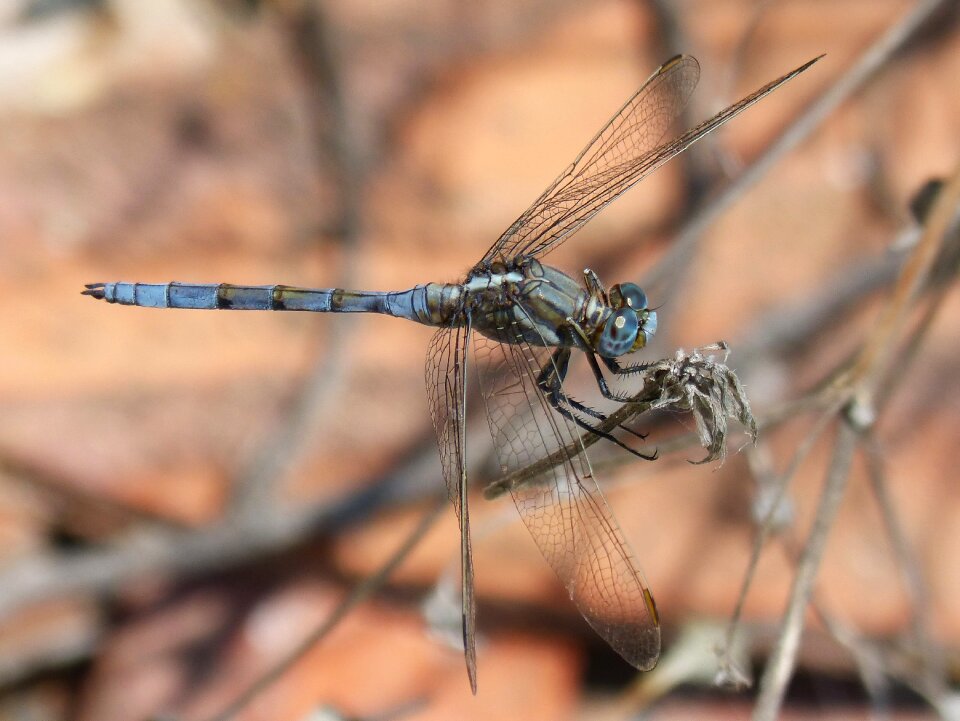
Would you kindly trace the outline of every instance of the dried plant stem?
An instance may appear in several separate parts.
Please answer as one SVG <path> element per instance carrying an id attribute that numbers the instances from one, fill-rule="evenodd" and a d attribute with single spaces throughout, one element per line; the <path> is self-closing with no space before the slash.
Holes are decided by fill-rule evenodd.
<path id="1" fill-rule="evenodd" d="M 929 594 L 918 563 L 911 550 L 906 534 L 901 526 L 890 497 L 884 459 L 875 438 L 868 436 L 863 442 L 871 488 L 879 506 L 885 530 L 888 537 L 912 607 L 911 619 L 912 623 L 908 652 L 914 654 L 920 660 L 918 672 L 903 680 L 918 688 L 934 705 L 946 695 L 947 685 L 945 681 L 947 674 L 942 654 L 930 636 L 928 619 L 930 608 Z"/>
<path id="2" fill-rule="evenodd" d="M 902 330 L 904 320 L 920 292 L 941 249 L 946 241 L 960 202 L 960 165 L 958 165 L 938 196 L 926 222 L 919 242 L 904 267 L 889 303 L 877 324 L 875 332 L 871 334 L 846 377 L 841 378 L 841 383 L 859 386 L 858 391 L 861 400 L 872 404 L 876 393 L 882 387 L 881 380 L 899 346 L 895 339 Z M 929 325 L 930 317 L 923 325 Z"/>
<path id="3" fill-rule="evenodd" d="M 823 411 L 812 428 L 794 454 L 789 465 L 777 480 L 776 495 L 772 500 L 763 520 L 759 523 L 759 530 L 754 540 L 750 557 L 734 609 L 727 627 L 723 646 L 720 655 L 720 665 L 730 679 L 741 678 L 741 674 L 735 673 L 731 666 L 733 662 L 732 655 L 736 646 L 736 635 L 739 628 L 746 597 L 751 587 L 755 572 L 759 564 L 759 558 L 775 526 L 774 521 L 787 488 L 802 461 L 807 458 L 816 443 L 835 417 L 840 405 L 836 403 Z"/>
<path id="4" fill-rule="evenodd" d="M 883 316 L 848 372 L 838 375 L 832 387 L 838 398 L 852 400 L 853 404 L 844 404 L 848 415 L 839 425 L 834 453 L 812 527 L 801 556 L 776 646 L 764 672 L 752 718 L 756 721 L 773 721 L 779 713 L 787 686 L 794 669 L 806 612 L 828 534 L 844 494 L 857 437 L 853 422 L 872 421 L 873 394 L 897 346 L 895 340 L 902 327 L 902 321 L 923 283 L 942 243 L 960 198 L 960 168 L 940 193 L 928 220 L 919 244 L 905 265 Z M 817 102 L 818 107 L 831 108 L 881 66 L 943 5 L 943 0 L 926 0 L 917 4 L 897 23 L 870 47 L 848 73 Z"/>
<path id="5" fill-rule="evenodd" d="M 757 700 L 752 717 L 754 721 L 773 721 L 778 715 L 787 686 L 793 672 L 800 640 L 804 625 L 804 616 L 811 596 L 828 535 L 844 495 L 857 438 L 855 431 L 851 425 L 844 423 L 839 426 L 833 456 L 811 530 L 797 568 L 780 634 L 771 658 L 764 671 Z"/>
<path id="6" fill-rule="evenodd" d="M 394 553 L 377 572 L 355 587 L 351 592 L 336 608 L 327 619 L 303 639 L 300 644 L 254 682 L 221 711 L 207 719 L 207 721 L 228 721 L 249 705 L 254 699 L 280 678 L 336 626 L 356 606 L 371 596 L 386 583 L 389 577 L 407 557 L 432 527 L 446 507 L 446 498 L 441 498 L 431 506 L 418 524 Z"/>

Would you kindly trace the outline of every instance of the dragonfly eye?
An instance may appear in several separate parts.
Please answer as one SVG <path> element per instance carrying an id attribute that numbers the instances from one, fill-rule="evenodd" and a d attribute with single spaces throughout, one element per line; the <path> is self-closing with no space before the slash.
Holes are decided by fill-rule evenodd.
<path id="1" fill-rule="evenodd" d="M 603 357 L 614 358 L 629 353 L 638 340 L 639 330 L 639 324 L 637 313 L 630 308 L 624 307 L 614 312 L 606 321 L 597 344 L 597 352 Z"/>
<path id="2" fill-rule="evenodd" d="M 612 286 L 609 293 L 610 302 L 614 308 L 619 308 L 628 307 L 638 312 L 644 310 L 648 307 L 648 301 L 645 292 L 637 285 L 633 283 L 621 283 Z"/>
<path id="3" fill-rule="evenodd" d="M 638 317 L 639 329 L 635 341 L 629 352 L 634 352 L 644 347 L 656 332 L 658 324 L 657 312 L 653 311 L 644 310 L 636 313 Z"/>

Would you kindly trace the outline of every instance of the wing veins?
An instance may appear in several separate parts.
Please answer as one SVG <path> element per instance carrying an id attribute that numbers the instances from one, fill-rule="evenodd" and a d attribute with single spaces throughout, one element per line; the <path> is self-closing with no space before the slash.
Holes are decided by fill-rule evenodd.
<path id="1" fill-rule="evenodd" d="M 606 557 L 612 574 L 616 565 L 610 554 L 611 548 L 622 563 L 634 573 L 634 579 L 642 589 L 647 587 L 642 578 L 636 575 L 635 559 L 619 539 L 622 533 L 614 524 L 612 514 L 601 497 L 581 434 L 575 431 L 572 422 L 559 416 L 543 395 L 536 388 L 536 383 L 529 390 L 527 385 L 521 382 L 528 403 L 533 407 L 529 397 L 531 391 L 536 395 L 543 414 L 548 420 L 569 471 L 563 475 L 571 492 L 563 494 L 549 489 L 558 504 L 573 511 L 562 515 L 572 525 L 575 517 L 579 519 L 580 525 L 588 533 L 592 527 L 590 523 L 599 521 L 599 528 L 613 544 L 604 543 L 600 549 Z M 589 563 L 589 571 L 594 580 L 594 585 L 606 600 L 616 600 L 615 606 L 621 611 L 629 610 L 624 604 L 624 598 L 615 592 L 615 583 L 603 584 L 602 568 Z M 530 351 L 535 359 L 535 352 L 528 342 L 509 344 L 509 353 L 523 359 L 527 377 L 534 380 L 542 368 L 531 368 L 528 356 L 519 350 L 518 345 Z M 517 303 L 517 308 L 529 322 L 529 327 L 537 328 L 521 303 Z M 583 482 L 588 477 L 597 489 L 597 495 L 593 494 Z M 580 450 L 574 455 L 566 451 L 574 439 Z M 568 525 L 568 538 L 578 538 L 573 526 Z M 581 460 L 583 477 L 577 472 L 575 460 Z M 592 519 L 584 515 L 585 507 L 591 508 Z M 582 560 L 576 552 L 573 560 L 579 566 Z M 567 433 L 562 433 L 559 425 L 562 421 Z M 547 359 L 557 370 L 551 354 Z M 536 423 L 538 432 L 543 439 L 543 432 Z M 566 586 L 573 579 L 563 579 Z M 565 399 L 567 394 L 561 389 Z"/>
<path id="2" fill-rule="evenodd" d="M 676 58 L 661 66 L 594 137 L 571 164 L 504 233 L 485 255 L 487 261 L 500 254 L 508 259 L 517 256 L 541 256 L 557 247 L 628 189 L 688 147 L 808 68 L 823 56 L 817 57 L 753 92 L 675 139 L 647 148 L 652 135 L 646 127 L 652 125 L 658 142 L 666 133 L 670 122 L 686 104 L 699 76 L 699 67 L 691 56 Z M 617 163 L 615 150 L 621 145 L 626 159 Z"/>
<path id="3" fill-rule="evenodd" d="M 535 227 L 539 215 L 549 210 L 558 198 L 570 199 L 569 191 L 605 172 L 601 166 L 614 159 L 607 157 L 617 145 L 623 145 L 627 152 L 644 156 L 668 130 L 670 122 L 684 107 L 699 77 L 699 66 L 692 56 L 677 56 L 658 68 L 597 133 L 572 162 L 501 236 L 484 257 L 488 260 L 498 255 L 513 256 L 518 246 L 543 235 L 543 231 L 536 232 L 532 238 L 524 238 L 524 230 Z M 628 148 L 631 143 L 638 147 Z"/>

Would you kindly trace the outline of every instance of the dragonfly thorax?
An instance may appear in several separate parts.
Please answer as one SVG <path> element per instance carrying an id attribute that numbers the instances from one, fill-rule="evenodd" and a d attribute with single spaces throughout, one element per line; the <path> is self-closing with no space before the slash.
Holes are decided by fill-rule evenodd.
<path id="1" fill-rule="evenodd" d="M 607 294 L 597 282 L 584 286 L 562 271 L 531 258 L 524 258 L 513 262 L 496 262 L 476 267 L 462 284 L 465 313 L 476 331 L 501 342 L 551 347 L 577 347 L 612 358 L 643 348 L 656 330 L 656 313 L 648 309 L 646 295 L 633 283 L 617 284 Z"/>
<path id="2" fill-rule="evenodd" d="M 556 268 L 544 265 L 531 257 L 509 262 L 496 262 L 479 265 L 470 272 L 463 284 L 465 299 L 464 307 L 475 331 L 501 342 L 516 344 L 524 343 L 544 347 L 573 346 L 582 345 L 566 319 L 582 317 L 589 298 L 587 291 L 571 277 Z"/>

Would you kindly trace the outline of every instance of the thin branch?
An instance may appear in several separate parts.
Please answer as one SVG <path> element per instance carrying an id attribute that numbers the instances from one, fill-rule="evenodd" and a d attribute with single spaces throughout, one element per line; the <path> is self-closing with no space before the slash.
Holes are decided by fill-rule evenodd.
<path id="1" fill-rule="evenodd" d="M 239 519 L 231 518 L 211 528 L 183 531 L 158 527 L 143 528 L 116 539 L 110 545 L 81 551 L 32 556 L 7 566 L 0 576 L 0 619 L 31 603 L 72 594 L 101 595 L 113 593 L 128 582 L 161 574 L 187 576 L 240 563 L 286 549 L 308 537 L 342 526 L 348 520 L 357 524 L 388 501 L 396 500 L 391 483 L 392 477 L 377 486 L 349 494 L 337 502 L 285 513 L 282 517 L 266 514 Z M 418 489 L 417 495 L 423 499 L 425 489 Z"/>
<path id="2" fill-rule="evenodd" d="M 844 495 L 857 436 L 851 424 L 844 423 L 839 426 L 833 457 L 811 530 L 797 569 L 777 644 L 764 671 L 757 700 L 752 717 L 756 721 L 773 721 L 777 718 L 788 683 L 792 675 L 804 625 L 804 617 L 818 572 L 827 538 Z"/>
<path id="3" fill-rule="evenodd" d="M 823 411 L 803 441 L 794 453 L 786 469 L 778 477 L 775 488 L 775 495 L 769 502 L 768 510 L 759 524 L 759 530 L 754 539 L 750 557 L 737 599 L 726 630 L 723 646 L 719 651 L 719 663 L 723 679 L 728 679 L 736 683 L 746 678 L 740 670 L 733 667 L 733 657 L 736 646 L 736 636 L 739 629 L 744 605 L 759 563 L 759 558 L 770 536 L 777 526 L 775 520 L 788 487 L 801 463 L 806 459 L 816 443 L 835 417 L 840 404 L 834 403 Z"/>
<path id="4" fill-rule="evenodd" d="M 0 474 L 35 489 L 49 499 L 51 505 L 60 515 L 95 520 L 95 527 L 100 531 L 106 528 L 124 527 L 135 523 L 171 527 L 180 526 L 168 516 L 90 492 L 74 478 L 61 474 L 41 461 L 19 454 L 11 448 L 1 448 L 0 453 Z"/>
<path id="5" fill-rule="evenodd" d="M 648 284 L 654 283 L 679 290 L 679 280 L 693 255 L 705 230 L 768 171 L 780 158 L 810 135 L 838 106 L 849 98 L 883 68 L 893 57 L 918 31 L 927 19 L 949 0 L 922 0 L 886 33 L 861 55 L 857 62 L 814 101 L 749 165 L 692 216 L 672 246 L 670 252 L 658 266 Z"/>
<path id="6" fill-rule="evenodd" d="M 692 53 L 690 35 L 685 25 L 680 6 L 667 0 L 645 0 L 637 5 L 648 7 L 654 18 L 654 31 L 650 33 L 650 41 L 656 43 L 664 58 L 683 53 Z"/>
<path id="7" fill-rule="evenodd" d="M 652 29 L 648 29 L 647 36 L 641 42 L 645 59 L 652 51 L 659 54 L 659 58 L 668 58 L 678 54 L 698 54 L 684 21 L 684 8 L 671 0 L 641 0 L 638 5 L 647 7 L 654 20 Z M 703 200 L 712 180 L 703 155 L 696 153 L 683 153 L 672 162 L 680 164 L 681 169 L 680 206 L 676 211 L 680 217 L 685 217 Z M 693 116 L 693 104 L 689 103 L 683 110 L 677 122 L 678 126 L 685 128 L 693 127 L 698 121 Z M 610 251 L 615 254 L 615 262 L 619 265 L 624 249 L 613 244 Z M 636 249 L 636 233 L 630 233 L 629 250 Z M 715 144 L 715 136 L 711 135 L 705 141 L 710 144 Z"/>
<path id="8" fill-rule="evenodd" d="M 430 507 L 417 526 L 376 573 L 355 587 L 351 592 L 322 623 L 303 639 L 300 644 L 254 682 L 222 710 L 210 717 L 207 721 L 229 721 L 278 680 L 337 625 L 352 609 L 371 596 L 383 586 L 390 576 L 409 555 L 432 527 L 446 508 L 446 498 L 440 498 Z"/>
<path id="9" fill-rule="evenodd" d="M 898 347 L 895 338 L 901 333 L 905 317 L 911 310 L 933 268 L 934 264 L 951 237 L 950 230 L 954 222 L 960 201 L 960 165 L 958 165 L 949 180 L 942 188 L 928 216 L 919 242 L 904 267 L 890 300 L 876 326 L 850 370 L 846 382 L 858 385 L 862 403 L 875 405 L 874 395 L 883 386 L 880 382 L 887 371 Z M 934 308 L 938 308 L 945 292 L 945 286 L 939 290 L 939 300 L 934 302 Z"/>
<path id="10" fill-rule="evenodd" d="M 872 435 L 865 438 L 864 448 L 871 489 L 879 507 L 885 531 L 887 535 L 913 609 L 912 618 L 912 631 L 914 643 L 918 646 L 921 657 L 926 660 L 925 666 L 929 667 L 936 664 L 938 654 L 934 652 L 928 629 L 929 595 L 920 570 L 918 561 L 912 552 L 904 530 L 901 526 L 890 495 L 884 460 L 876 439 Z"/>
<path id="11" fill-rule="evenodd" d="M 839 427 L 834 456 L 814 522 L 798 567 L 777 645 L 765 669 L 753 715 L 754 721 L 773 721 L 779 712 L 788 683 L 793 671 L 802 630 L 804 613 L 809 603 L 824 546 L 844 493 L 857 437 L 853 426 L 871 424 L 874 417 L 874 392 L 889 363 L 896 345 L 894 339 L 900 332 L 909 304 L 918 294 L 940 247 L 944 242 L 960 198 L 960 167 L 940 193 L 930 214 L 921 240 L 904 267 L 887 308 L 850 369 L 836 378 L 833 387 L 839 397 L 853 399 L 853 403 L 846 405 L 846 417 Z M 920 3 L 869 49 L 846 77 L 863 73 L 866 68 L 879 69 L 943 3 L 935 0 Z M 854 82 L 842 80 L 834 87 L 855 87 Z M 840 92 L 828 92 L 826 97 L 841 97 Z"/>
<path id="12" fill-rule="evenodd" d="M 960 270 L 960 205 L 955 205 L 953 209 L 954 214 L 953 225 L 948 225 L 940 243 L 940 249 L 929 271 L 926 275 L 927 281 L 923 289 L 931 294 L 924 299 L 923 309 L 917 324 L 901 343 L 896 363 L 889 366 L 880 381 L 875 384 L 875 398 L 874 403 L 878 411 L 887 405 L 894 391 L 901 386 L 923 345 L 923 340 L 928 334 L 941 309 L 947 295 Z M 949 207 L 950 199 L 946 198 L 945 207 Z"/>
<path id="13" fill-rule="evenodd" d="M 749 330 L 730 344 L 737 349 L 737 369 L 747 378 L 754 367 L 769 362 L 771 357 L 788 356 L 810 345 L 811 341 L 820 335 L 827 333 L 866 298 L 877 291 L 890 285 L 897 277 L 903 262 L 903 253 L 885 253 L 879 257 L 858 258 L 819 285 L 817 293 L 809 294 L 798 300 L 777 307 L 751 323 Z"/>

